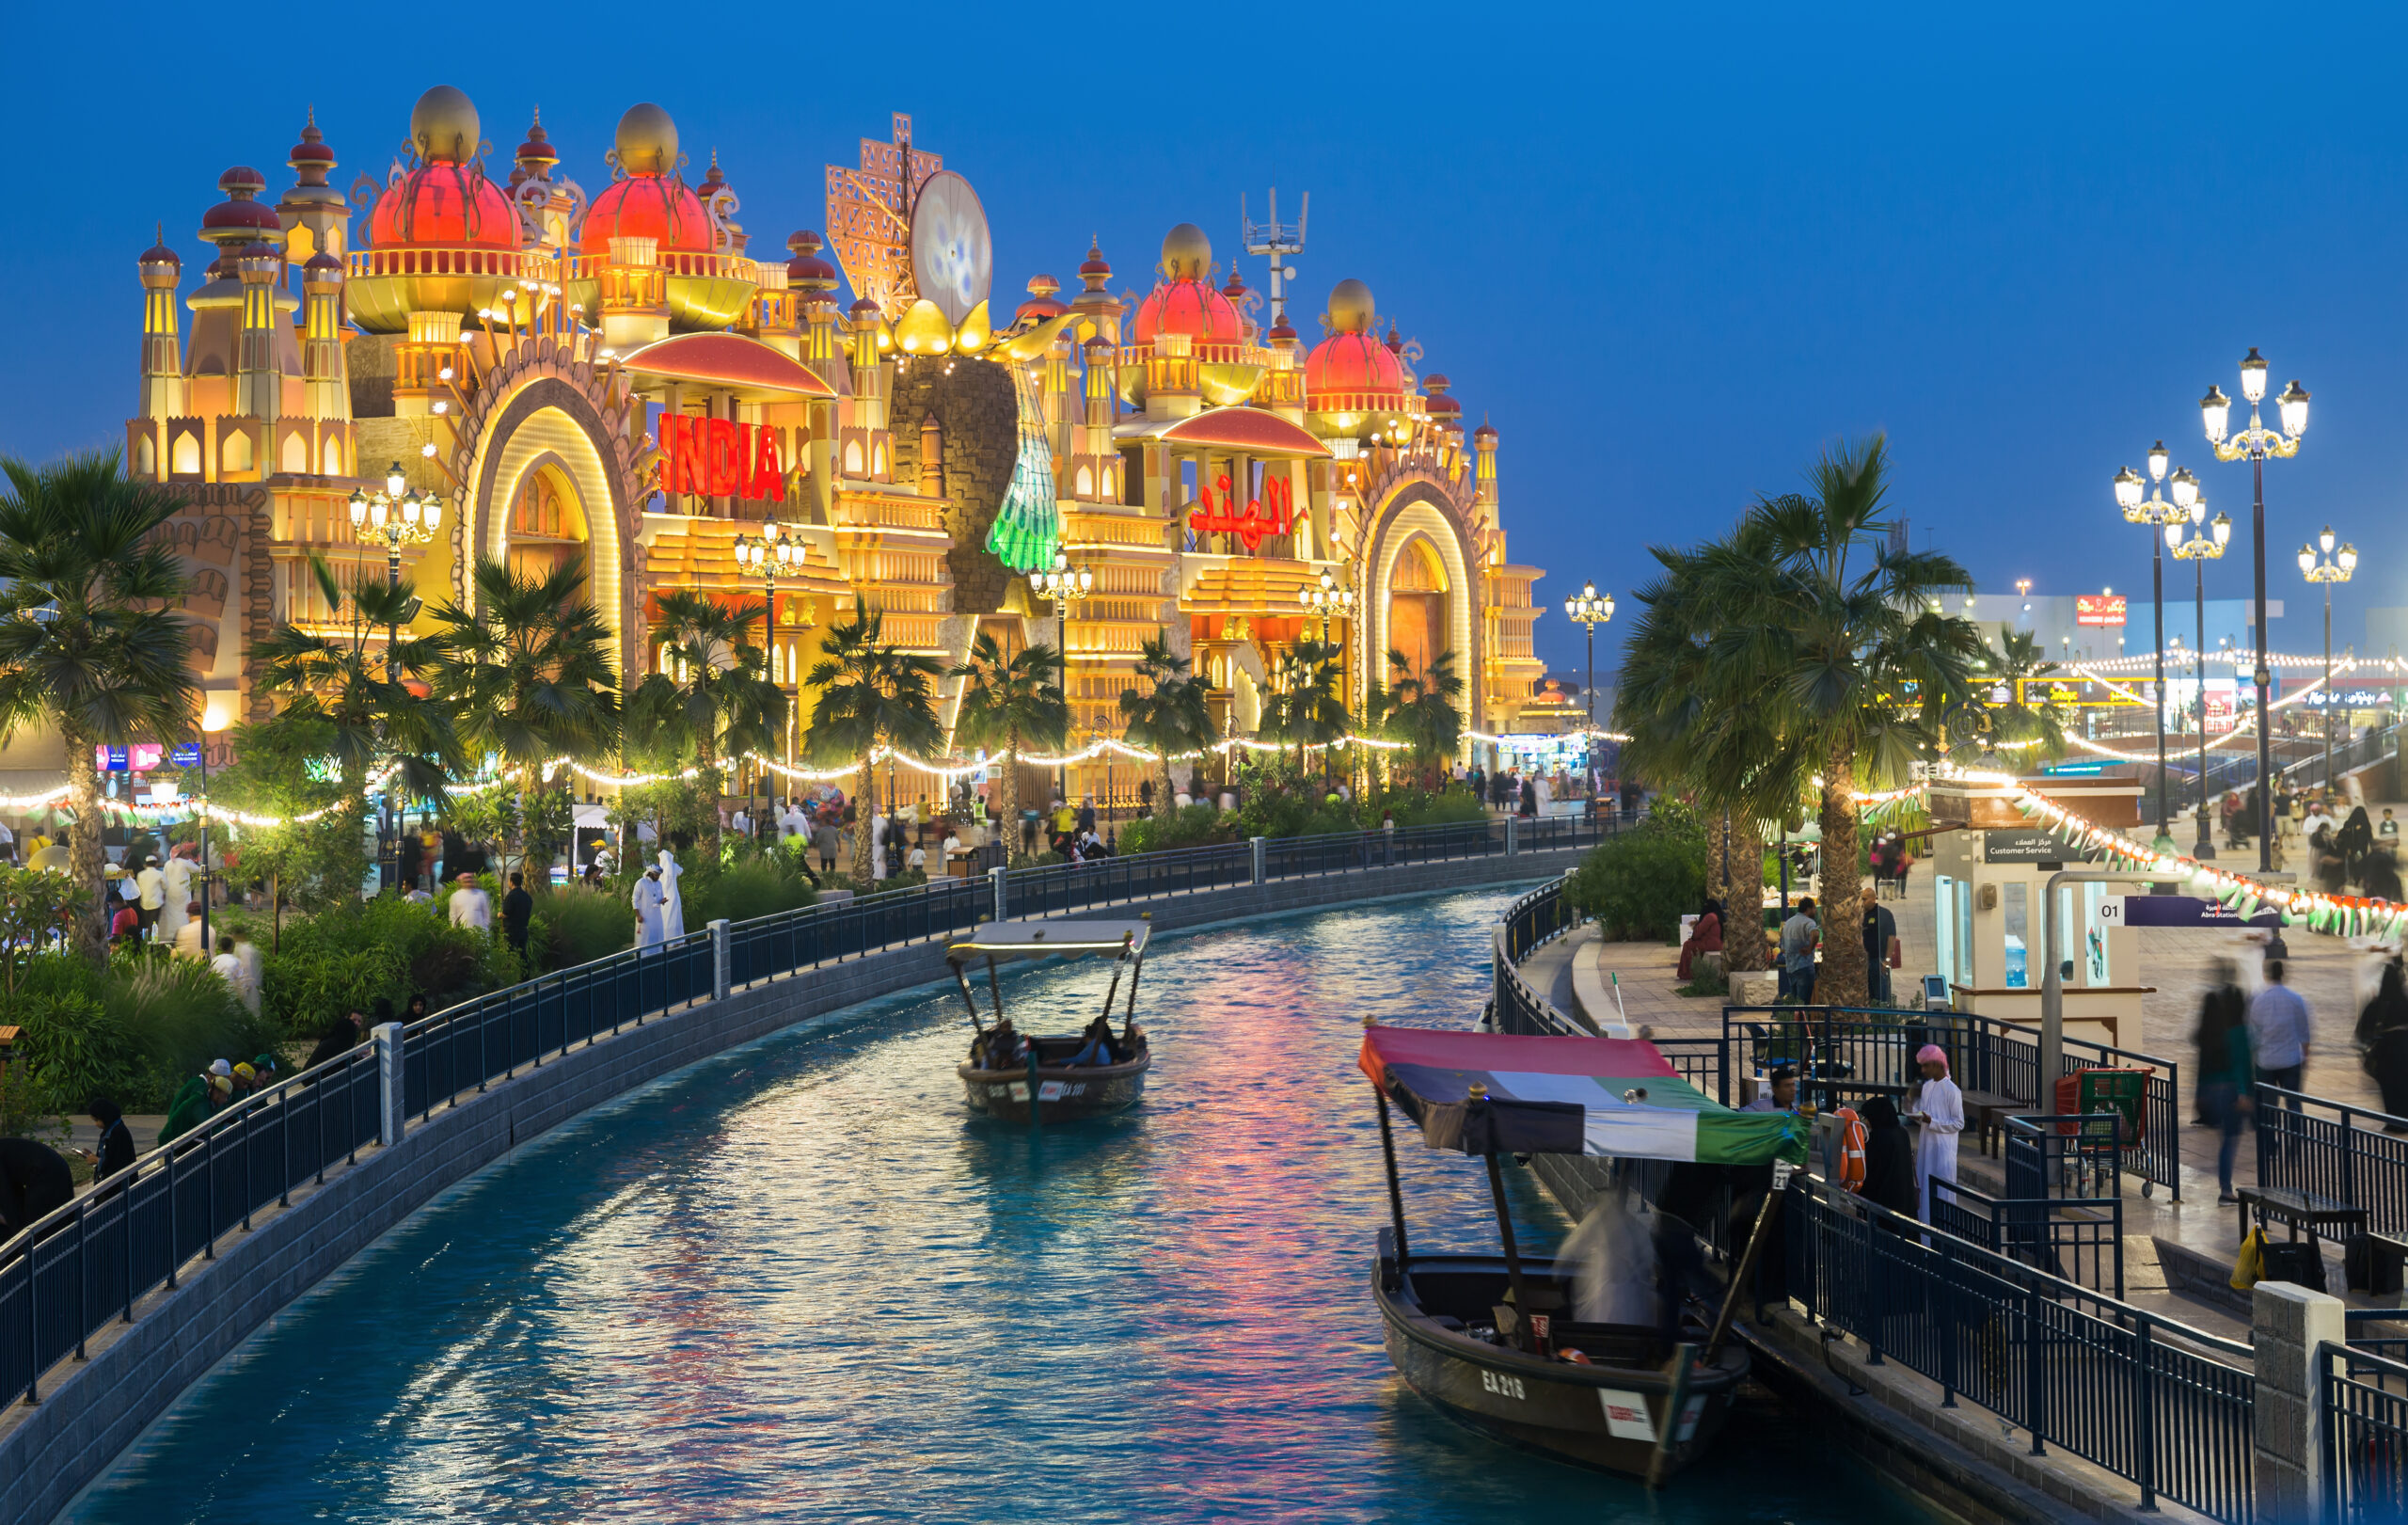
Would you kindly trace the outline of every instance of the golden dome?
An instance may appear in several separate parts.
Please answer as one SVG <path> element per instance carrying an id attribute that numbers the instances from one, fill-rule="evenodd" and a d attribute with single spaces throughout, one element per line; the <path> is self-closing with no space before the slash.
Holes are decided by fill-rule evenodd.
<path id="1" fill-rule="evenodd" d="M 628 175 L 667 175 L 676 170 L 679 154 L 679 137 L 674 122 L 663 108 L 652 103 L 642 103 L 626 110 L 616 129 L 615 152 L 618 167 Z"/>
<path id="2" fill-rule="evenodd" d="M 1180 223 L 1165 235 L 1162 247 L 1161 272 L 1165 279 L 1203 278 L 1210 273 L 1212 249 L 1209 238 L 1199 227 L 1191 223 Z"/>
<path id="3" fill-rule="evenodd" d="M 409 136 L 422 161 L 464 164 L 476 156 L 481 139 L 480 117 L 468 97 L 461 90 L 452 86 L 436 86 L 425 91 L 413 108 Z"/>
<path id="4" fill-rule="evenodd" d="M 1373 297 L 1367 285 L 1359 279 L 1347 278 L 1334 288 L 1329 300 L 1326 317 L 1333 333 L 1361 333 L 1369 326 L 1374 311 Z"/>

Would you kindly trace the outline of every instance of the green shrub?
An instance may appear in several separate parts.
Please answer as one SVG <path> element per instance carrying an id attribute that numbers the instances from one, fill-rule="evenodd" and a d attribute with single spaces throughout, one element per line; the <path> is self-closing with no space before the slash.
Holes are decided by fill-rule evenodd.
<path id="1" fill-rule="evenodd" d="M 814 902 L 817 895 L 793 860 L 752 855 L 723 866 L 703 864 L 687 869 L 679 879 L 685 929 L 689 932 L 701 930 L 710 920 L 723 918 L 735 923 L 806 907 Z M 628 911 L 628 926 L 632 929 L 632 909 Z M 891 878 L 885 887 L 895 887 Z"/>
<path id="2" fill-rule="evenodd" d="M 1694 819 L 1670 813 L 1646 818 L 1639 827 L 1608 838 L 1590 852 L 1573 875 L 1566 890 L 1575 903 L 1600 924 L 1602 935 L 1612 940 L 1667 940 L 1676 935 L 1681 915 L 1694 911 L 1704 896 L 1706 862 L 1704 833 Z"/>
<path id="3" fill-rule="evenodd" d="M 103 1093 L 124 1103 L 140 1089 L 141 1056 L 125 1024 L 111 1014 L 99 995 L 86 990 L 55 989 L 18 1002 L 12 1014 L 23 1028 L 18 1048 L 28 1074 L 31 1099 L 41 1112 L 63 1116 L 81 1114 L 88 1099 Z"/>
<path id="4" fill-rule="evenodd" d="M 1222 813 L 1212 803 L 1197 802 L 1181 809 L 1174 805 L 1147 819 L 1128 822 L 1119 827 L 1117 840 L 1119 852 L 1124 854 L 1168 850 L 1244 839 L 1237 817 Z"/>
<path id="5" fill-rule="evenodd" d="M 119 1102 L 128 1111 L 163 1110 L 177 1086 L 219 1056 L 241 1062 L 275 1046 L 280 1035 L 269 1022 L 252 1016 L 223 979 L 207 965 L 195 961 L 128 954 L 113 960 L 102 996 L 107 1018 L 124 1031 L 140 1072 Z"/>
<path id="6" fill-rule="evenodd" d="M 1451 785 L 1435 794 L 1420 789 L 1398 789 L 1366 806 L 1366 813 L 1375 823 L 1382 809 L 1393 810 L 1399 828 L 1475 822 L 1488 819 L 1488 808 L 1464 785 Z"/>
<path id="7" fill-rule="evenodd" d="M 633 910 L 628 898 L 610 893 L 574 887 L 537 898 L 529 945 L 545 951 L 547 969 L 562 969 L 602 959 L 632 945 L 634 933 Z"/>
<path id="8" fill-rule="evenodd" d="M 287 921 L 279 945 L 264 961 L 262 1009 L 274 1028 L 294 1039 L 314 1038 L 345 1010 L 356 1009 L 372 1013 L 380 998 L 399 1017 L 413 994 L 424 994 L 434 1010 L 519 980 L 526 971 L 499 935 L 452 926 L 436 909 L 388 895 L 336 906 L 300 922 Z"/>

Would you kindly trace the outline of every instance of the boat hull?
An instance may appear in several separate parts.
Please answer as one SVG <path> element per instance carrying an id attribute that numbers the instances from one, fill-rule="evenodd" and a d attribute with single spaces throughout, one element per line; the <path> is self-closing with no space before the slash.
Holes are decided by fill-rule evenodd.
<path id="1" fill-rule="evenodd" d="M 1140 1100 L 1150 1061 L 1149 1051 L 1124 1064 L 1101 1067 L 1040 1067 L 1032 1072 L 980 1070 L 966 1064 L 957 1066 L 970 1105 L 975 1111 L 1010 1122 L 1058 1122 L 1117 1112 Z"/>
<path id="2" fill-rule="evenodd" d="M 1705 1454 L 1726 1421 L 1750 1364 L 1744 1346 L 1728 1341 L 1713 1367 L 1696 1366 L 1675 1401 L 1675 1379 L 1668 1367 L 1651 1364 L 1572 1363 L 1490 1344 L 1442 1326 L 1422 1310 L 1410 1280 L 1399 1287 L 1393 1260 L 1385 1254 L 1374 1263 L 1372 1281 L 1390 1360 L 1414 1390 L 1457 1422 L 1507 1444 L 1585 1467 L 1645 1481 L 1666 1481 Z M 1411 1260 L 1413 1273 L 1476 1282 L 1493 1277 L 1500 1297 L 1506 1272 L 1497 1256 L 1416 1256 Z M 1525 1261 L 1525 1277 L 1533 1283 L 1553 1279 L 1553 1262 Z M 1576 1326 L 1558 1342 L 1574 1346 L 1583 1339 Z M 1657 1468 L 1658 1437 L 1673 1437 Z"/>

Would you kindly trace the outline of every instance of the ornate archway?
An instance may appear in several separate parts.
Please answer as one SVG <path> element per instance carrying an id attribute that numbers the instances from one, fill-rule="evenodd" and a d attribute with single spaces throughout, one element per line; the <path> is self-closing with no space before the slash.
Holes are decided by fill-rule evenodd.
<path id="1" fill-rule="evenodd" d="M 1476 728 L 1483 710 L 1484 646 L 1479 606 L 1478 552 L 1454 486 L 1433 468 L 1407 461 L 1378 482 L 1366 499 L 1376 505 L 1367 522 L 1357 584 L 1363 591 L 1363 634 L 1355 674 L 1357 682 L 1387 681 L 1386 653 L 1402 649 L 1419 673 L 1440 652 L 1452 652 L 1454 671 L 1466 684 L 1462 702 L 1465 728 Z"/>

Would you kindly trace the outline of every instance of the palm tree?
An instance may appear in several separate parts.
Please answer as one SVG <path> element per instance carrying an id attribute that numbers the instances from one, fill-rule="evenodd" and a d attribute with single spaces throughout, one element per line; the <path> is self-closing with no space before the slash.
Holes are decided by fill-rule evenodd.
<path id="1" fill-rule="evenodd" d="M 1307 748 L 1330 742 L 1346 734 L 1352 721 L 1339 693 L 1342 678 L 1342 649 L 1339 644 L 1305 639 L 1281 654 L 1273 693 L 1266 697 L 1259 731 L 1267 739 L 1297 744 L 1300 773 Z"/>
<path id="2" fill-rule="evenodd" d="M 1817 775 L 1822 861 L 1836 869 L 1824 877 L 1825 984 L 1834 1004 L 1862 1004 L 1866 992 L 1861 917 L 1858 786 L 1904 785 L 1913 762 L 1929 755 L 1950 697 L 1969 693 L 1973 666 L 1985 649 L 1972 623 L 1941 612 L 1939 594 L 1972 585 L 1963 566 L 1945 555 L 1886 548 L 1887 448 L 1878 435 L 1829 452 L 1808 474 L 1812 492 L 1759 500 L 1742 533 L 1704 554 L 1700 594 L 1719 615 L 1709 649 L 1717 679 L 1710 692 L 1719 707 L 1744 702 L 1763 707 L 1766 723 Z"/>
<path id="3" fill-rule="evenodd" d="M 724 605 L 697 592 L 674 591 L 657 596 L 658 622 L 648 636 L 656 668 L 664 651 L 675 664 L 676 676 L 655 670 L 647 675 L 629 698 L 630 730 L 653 745 L 692 754 L 711 806 L 704 815 L 714 861 L 719 850 L 718 801 L 721 759 L 770 747 L 784 726 L 786 697 L 768 677 L 767 652 L 751 643 L 752 628 L 766 612 L 759 604 Z"/>
<path id="4" fill-rule="evenodd" d="M 586 575 L 581 560 L 565 561 L 543 576 L 518 577 L 503 563 L 480 556 L 473 570 L 474 605 L 467 610 L 449 600 L 434 612 L 443 631 L 433 678 L 435 693 L 454 707 L 461 740 L 472 755 L 499 756 L 518 778 L 519 790 L 531 802 L 542 793 L 547 766 L 561 756 L 597 761 L 615 748 L 622 721 L 610 629 L 585 596 Z M 520 812 L 522 857 L 531 850 L 524 825 L 538 814 L 531 809 Z"/>
<path id="5" fill-rule="evenodd" d="M 74 818 L 69 832 L 70 863 L 76 884 L 97 887 L 103 878 L 102 801 L 94 747 L 143 739 L 172 742 L 188 735 L 199 695 L 187 665 L 189 634 L 183 617 L 164 606 L 182 595 L 185 580 L 169 544 L 152 533 L 183 504 L 170 489 L 124 478 L 115 452 L 94 452 L 37 467 L 14 457 L 0 457 L 7 490 L 0 494 L 0 743 L 26 723 L 44 723 L 57 732 L 64 747 Z M 93 895 L 76 922 L 78 946 L 96 962 L 105 959 L 107 931 L 101 896 Z"/>
<path id="6" fill-rule="evenodd" d="M 966 660 L 953 668 L 948 675 L 966 680 L 956 728 L 957 739 L 1001 753 L 1003 759 L 998 821 L 1008 866 L 1019 839 L 1018 768 L 1024 742 L 1060 749 L 1067 741 L 1071 715 L 1060 684 L 1062 659 L 1054 649 L 1040 643 L 1006 658 L 992 633 L 980 631 Z"/>
<path id="7" fill-rule="evenodd" d="M 1770 543 L 1762 526 L 1745 519 L 1724 543 L 1694 552 L 1652 547 L 1665 573 L 1635 593 L 1640 608 L 1624 650 L 1616 696 L 1616 721 L 1629 735 L 1620 753 L 1624 770 L 1694 797 L 1707 824 L 1707 891 L 1724 899 L 1726 966 L 1737 972 L 1763 968 L 1766 955 L 1760 914 L 1765 819 L 1793 815 L 1809 770 L 1735 675 L 1717 670 L 1713 649 L 1723 613 L 1709 602 L 1703 580 L 1709 563 L 1760 561 L 1770 554 Z"/>
<path id="8" fill-rule="evenodd" d="M 1466 684 L 1454 670 L 1454 652 L 1437 652 L 1418 675 L 1404 651 L 1391 649 L 1386 655 L 1392 681 L 1378 693 L 1375 712 L 1389 739 L 1409 743 L 1424 786 L 1433 785 L 1460 748 L 1464 719 L 1458 705 Z"/>
<path id="9" fill-rule="evenodd" d="M 2032 633 L 2001 624 L 1999 646 L 1988 654 L 1988 668 L 1979 676 L 1988 681 L 1992 750 L 2004 744 L 2036 751 L 2046 760 L 2056 761 L 2069 750 L 2065 727 L 2068 709 L 2048 682 L 2063 669 L 2045 656 L 2045 648 Z M 2046 695 L 2036 698 L 2028 691 L 2034 683 L 2044 685 Z"/>
<path id="10" fill-rule="evenodd" d="M 1135 674 L 1151 688 L 1123 690 L 1118 704 L 1125 720 L 1124 740 L 1157 753 L 1162 777 L 1161 808 L 1167 811 L 1178 793 L 1170 764 L 1175 755 L 1204 751 L 1219 742 L 1219 732 L 1211 716 L 1208 687 L 1201 677 L 1189 675 L 1190 660 L 1172 652 L 1166 637 L 1158 633 L 1144 640 Z"/>
<path id="11" fill-rule="evenodd" d="M 854 616 L 828 629 L 822 641 L 822 657 L 806 676 L 807 685 L 818 691 L 811 719 L 812 750 L 822 758 L 858 759 L 860 768 L 855 850 L 856 877 L 867 870 L 875 797 L 874 754 L 880 744 L 907 752 L 930 753 L 942 744 L 943 731 L 936 708 L 933 684 L 945 671 L 937 659 L 887 644 L 882 640 L 882 616 L 868 610 L 858 594 Z"/>
<path id="12" fill-rule="evenodd" d="M 380 662 L 370 643 L 408 627 L 420 605 L 409 580 L 394 582 L 362 570 L 346 588 L 322 557 L 311 556 L 311 572 L 329 615 L 316 630 L 283 623 L 252 650 L 261 663 L 261 691 L 290 696 L 276 720 L 310 727 L 323 724 L 347 796 L 360 793 L 371 771 L 388 761 L 396 769 L 397 791 L 406 798 L 445 799 L 449 767 L 460 761 L 456 734 L 448 708 L 413 690 L 403 674 L 430 670 L 439 655 L 439 643 L 432 638 L 408 633 L 389 642 Z"/>

